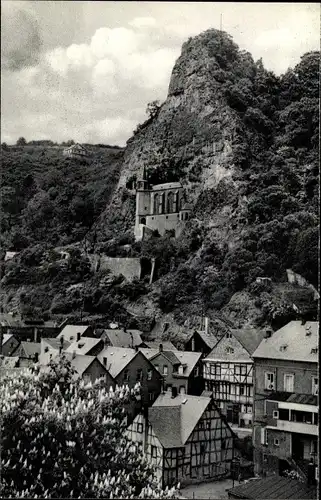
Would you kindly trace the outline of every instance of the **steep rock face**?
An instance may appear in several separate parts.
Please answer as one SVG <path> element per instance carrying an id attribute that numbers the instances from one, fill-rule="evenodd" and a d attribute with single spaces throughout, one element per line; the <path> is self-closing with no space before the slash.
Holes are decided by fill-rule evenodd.
<path id="1" fill-rule="evenodd" d="M 222 71 L 215 55 L 215 47 L 220 48 L 220 33 L 215 30 L 210 30 L 184 43 L 182 52 L 174 67 L 169 86 L 168 96 L 154 119 L 148 120 L 137 133 L 128 141 L 119 182 L 109 212 L 101 220 L 101 239 L 108 238 L 115 234 L 131 230 L 134 223 L 134 204 L 124 200 L 124 191 L 130 179 L 140 177 L 145 166 L 149 171 L 161 168 L 163 176 L 166 180 L 167 172 L 183 182 L 188 201 L 195 205 L 200 193 L 216 187 L 223 178 L 230 186 L 230 191 L 236 190 L 237 186 L 233 180 L 234 164 L 233 146 L 237 131 L 241 127 L 239 116 L 227 105 L 217 77 L 222 77 Z M 129 192 L 127 197 L 133 199 L 133 192 Z M 117 221 L 114 215 L 117 211 Z"/>

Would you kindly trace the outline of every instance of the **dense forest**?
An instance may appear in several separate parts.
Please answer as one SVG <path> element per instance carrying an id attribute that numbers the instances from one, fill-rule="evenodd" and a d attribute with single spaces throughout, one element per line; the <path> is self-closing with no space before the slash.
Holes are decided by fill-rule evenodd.
<path id="1" fill-rule="evenodd" d="M 88 314 L 119 314 L 126 319 L 126 305 L 144 297 L 162 313 L 179 312 L 183 315 L 191 311 L 218 311 L 227 306 L 234 294 L 247 290 L 261 312 L 259 323 L 270 322 L 277 315 L 276 308 L 280 308 L 280 316 L 293 317 L 292 303 L 274 305 L 273 299 L 277 294 L 273 284 L 269 289 L 262 288 L 254 281 L 257 276 L 267 276 L 276 284 L 286 279 L 285 270 L 291 268 L 318 288 L 318 253 L 319 231 L 318 219 L 319 133 L 319 52 L 306 53 L 294 68 L 279 76 L 265 69 L 261 60 L 255 62 L 249 53 L 240 50 L 229 35 L 211 30 L 187 43 L 184 54 L 188 58 L 189 44 L 201 43 L 209 55 L 211 81 L 218 89 L 216 99 L 236 117 L 233 135 L 233 185 L 224 178 L 212 189 L 201 189 L 194 205 L 191 219 L 181 237 L 174 240 L 170 234 L 163 237 L 156 235 L 148 241 L 134 243 L 132 230 L 133 218 L 124 218 L 121 208 L 110 204 L 122 168 L 123 150 L 97 148 L 94 163 L 87 165 L 64 158 L 55 149 L 35 147 L 3 148 L 1 191 L 1 249 L 22 251 L 18 260 L 2 265 L 3 283 L 9 293 L 23 283 L 32 287 L 24 291 L 23 300 L 40 313 L 68 314 L 82 309 Z M 157 257 L 157 281 L 151 286 L 143 282 L 128 283 L 121 277 L 113 277 L 102 273 L 94 276 L 89 268 L 88 259 L 75 250 L 68 269 L 55 265 L 49 257 L 44 258 L 44 250 L 81 241 L 89 234 L 94 250 L 115 256 Z M 163 155 L 149 172 L 153 182 L 179 179 L 189 184 L 190 190 L 197 189 L 203 167 L 202 161 L 179 161 L 168 153 L 171 149 L 167 146 Z M 208 216 L 214 219 L 228 206 L 232 210 L 228 230 L 233 236 L 233 246 L 225 235 L 214 237 L 205 221 Z M 138 127 L 128 146 L 158 119 L 161 106 L 157 105 L 146 122 Z M 130 214 L 134 209 L 134 194 L 125 187 L 121 192 L 120 205 L 128 205 Z M 92 229 L 98 219 L 107 221 L 95 246 L 95 233 Z M 313 301 L 308 291 L 303 302 Z M 78 283 L 78 288 L 67 288 Z"/>

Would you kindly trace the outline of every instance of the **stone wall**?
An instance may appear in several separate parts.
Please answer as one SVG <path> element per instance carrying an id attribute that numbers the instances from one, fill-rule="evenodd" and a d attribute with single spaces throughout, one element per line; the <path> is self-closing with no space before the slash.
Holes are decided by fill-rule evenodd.
<path id="1" fill-rule="evenodd" d="M 113 257 L 109 257 L 104 255 L 100 256 L 95 254 L 89 256 L 93 270 L 97 271 L 100 270 L 110 270 L 112 274 L 117 275 L 122 274 L 127 280 L 140 279 L 141 273 L 141 265 L 140 258 Z"/>

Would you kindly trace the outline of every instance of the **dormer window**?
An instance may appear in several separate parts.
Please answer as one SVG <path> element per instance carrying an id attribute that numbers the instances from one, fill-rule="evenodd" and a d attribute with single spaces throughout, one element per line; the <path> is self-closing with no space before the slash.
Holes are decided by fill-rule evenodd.
<path id="1" fill-rule="evenodd" d="M 83 343 L 78 343 L 78 347 L 79 349 L 83 348 L 85 344 Z"/>
<path id="2" fill-rule="evenodd" d="M 288 346 L 289 345 L 285 344 L 280 346 L 280 350 L 281 352 L 285 352 Z"/>
<path id="3" fill-rule="evenodd" d="M 49 351 L 49 347 L 47 346 L 44 348 L 44 352 L 47 353 Z"/>
<path id="4" fill-rule="evenodd" d="M 311 354 L 317 354 L 318 352 L 318 347 L 315 347 L 311 349 Z"/>
<path id="5" fill-rule="evenodd" d="M 178 373 L 179 375 L 183 375 L 184 370 L 183 365 L 179 365 L 178 368 Z"/>

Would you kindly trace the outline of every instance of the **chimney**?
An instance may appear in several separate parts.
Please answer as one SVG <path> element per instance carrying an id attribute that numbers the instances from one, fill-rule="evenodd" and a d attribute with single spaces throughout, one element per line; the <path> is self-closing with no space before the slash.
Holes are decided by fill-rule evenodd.
<path id="1" fill-rule="evenodd" d="M 178 393 L 177 391 L 177 387 L 172 387 L 172 399 L 176 398 Z"/>
<path id="2" fill-rule="evenodd" d="M 209 318 L 207 317 L 205 317 L 204 324 L 205 333 L 208 334 L 209 326 Z"/>
<path id="3" fill-rule="evenodd" d="M 106 366 L 107 366 L 107 357 L 103 357 L 103 365 Z"/>
<path id="4" fill-rule="evenodd" d="M 163 352 L 163 345 L 161 342 L 159 345 L 159 352 Z"/>
<path id="5" fill-rule="evenodd" d="M 79 341 L 81 337 L 81 333 L 79 332 L 77 332 L 77 343 Z"/>
<path id="6" fill-rule="evenodd" d="M 272 331 L 271 329 L 267 329 L 265 333 L 264 338 L 267 339 L 271 337 L 272 335 Z"/>

